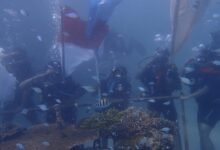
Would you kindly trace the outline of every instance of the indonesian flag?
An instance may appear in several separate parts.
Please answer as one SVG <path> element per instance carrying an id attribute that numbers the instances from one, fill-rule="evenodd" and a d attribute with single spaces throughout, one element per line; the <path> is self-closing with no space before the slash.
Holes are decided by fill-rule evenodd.
<path id="1" fill-rule="evenodd" d="M 172 39 L 171 48 L 173 53 L 177 52 L 182 46 L 192 31 L 193 27 L 195 24 L 200 18 L 204 13 L 211 0 L 195 0 L 197 1 L 189 0 L 171 0 L 171 5 L 170 9 L 171 15 L 172 35 Z"/>
<path id="2" fill-rule="evenodd" d="M 93 58 L 94 57 L 96 52 L 99 48 L 104 39 L 108 32 L 108 27 L 105 23 L 101 21 L 97 22 L 95 26 L 94 27 L 92 35 L 88 37 L 86 34 L 86 28 L 87 22 L 82 20 L 79 16 L 76 11 L 69 7 L 65 7 L 62 9 L 61 16 L 61 31 L 60 42 L 62 46 L 62 60 L 64 68 L 65 75 L 67 76 L 71 74 L 80 64 Z"/>

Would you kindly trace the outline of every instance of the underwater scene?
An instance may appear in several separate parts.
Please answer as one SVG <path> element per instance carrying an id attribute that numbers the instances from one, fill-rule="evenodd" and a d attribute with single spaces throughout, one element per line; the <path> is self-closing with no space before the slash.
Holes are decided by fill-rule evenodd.
<path id="1" fill-rule="evenodd" d="M 0 150 L 220 150 L 220 0 L 0 0 Z"/>

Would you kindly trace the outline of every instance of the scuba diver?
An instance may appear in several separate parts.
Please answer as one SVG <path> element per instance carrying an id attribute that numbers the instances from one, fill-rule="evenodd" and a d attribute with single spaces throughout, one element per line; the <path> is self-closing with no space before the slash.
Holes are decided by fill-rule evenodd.
<path id="1" fill-rule="evenodd" d="M 187 61 L 182 72 L 182 82 L 189 86 L 192 94 L 184 99 L 188 99 L 194 96 L 198 105 L 197 119 L 199 132 L 200 136 L 200 140 L 201 150 L 215 150 L 214 146 L 210 138 L 210 134 L 213 129 L 220 119 L 220 94 L 219 92 L 220 86 L 220 32 L 219 30 L 218 32 L 212 33 L 212 41 L 209 46 L 204 47 L 199 50 L 199 54 L 195 57 Z"/>
<path id="2" fill-rule="evenodd" d="M 143 98 L 151 97 L 155 97 L 155 99 L 153 98 L 148 100 L 148 109 L 156 115 L 156 116 L 165 118 L 166 119 L 174 122 L 177 123 L 177 114 L 173 100 L 172 96 L 173 92 L 177 91 L 181 89 L 181 84 L 177 68 L 175 64 L 169 63 L 170 53 L 168 49 L 157 49 L 155 55 L 152 60 L 148 63 L 138 75 L 137 77 L 141 82 L 144 86 L 145 89 L 143 94 L 142 95 Z M 177 135 L 178 139 L 176 141 L 175 149 L 181 149 L 180 135 Z M 156 99 L 156 97 L 161 97 L 161 99 Z"/>
<path id="3" fill-rule="evenodd" d="M 95 108 L 96 108 L 96 111 L 101 112 L 105 111 L 112 108 L 117 109 L 120 111 L 124 110 L 128 107 L 129 103 L 129 99 L 131 92 L 131 86 L 127 76 L 127 71 L 125 67 L 121 66 L 116 66 L 115 68 L 114 66 L 110 74 L 106 79 L 102 80 L 101 80 L 100 84 L 101 94 L 101 98 Z M 105 135 L 101 135 L 101 138 L 97 139 L 94 143 L 94 149 L 107 149 L 108 145 L 108 139 L 109 137 L 104 134 Z"/>
<path id="4" fill-rule="evenodd" d="M 18 82 L 20 82 L 26 79 L 31 76 L 32 73 L 30 64 L 26 53 L 25 50 L 24 50 L 20 48 L 15 48 L 15 49 L 8 51 L 10 50 L 4 50 L 2 53 L 0 61 L 1 61 L 2 65 L 4 65 L 9 73 L 12 73 L 16 78 Z"/>
<path id="5" fill-rule="evenodd" d="M 61 116 L 64 122 L 72 124 L 72 123 L 76 122 L 76 106 L 75 101 L 79 98 L 85 94 L 85 90 L 77 83 L 73 81 L 72 77 L 70 76 L 63 78 L 62 73 L 61 67 L 60 63 L 56 61 L 53 61 L 49 63 L 49 64 L 46 71 L 33 77 L 28 79 L 20 84 L 20 88 L 23 89 L 30 90 L 31 88 L 38 89 L 38 90 L 42 97 L 42 102 L 41 106 L 45 106 L 46 108 L 47 113 L 46 114 L 47 118 L 46 118 L 48 123 L 52 123 L 56 122 L 56 112 L 53 108 L 54 105 L 60 105 L 60 108 Z M 24 100 L 26 101 L 23 101 L 23 105 L 29 104 L 28 100 Z M 31 106 L 34 107 L 33 103 Z"/>
<path id="6" fill-rule="evenodd" d="M 106 79 L 102 80 L 101 81 L 101 87 L 100 85 L 101 93 L 101 97 L 100 104 L 96 107 L 101 109 L 102 107 L 105 108 L 105 105 L 107 109 L 111 108 L 115 108 L 121 110 L 123 110 L 127 108 L 128 106 L 128 100 L 131 93 L 131 86 L 128 79 L 127 75 L 127 71 L 125 67 L 121 66 L 116 66 L 118 67 L 113 67 L 113 68 L 110 74 Z"/>
<path id="7" fill-rule="evenodd" d="M 11 50 L 5 50 L 1 52 L 0 59 L 0 63 L 4 66 L 7 71 L 7 72 L 11 73 L 16 80 L 16 86 L 14 90 L 14 96 L 4 104 L 3 108 L 3 112 L 9 112 L 5 114 L 4 114 L 2 119 L 4 124 L 7 126 L 13 125 L 12 124 L 13 120 L 16 114 L 12 112 L 20 105 L 21 101 L 21 99 L 25 97 L 26 96 L 25 91 L 23 91 L 19 88 L 19 84 L 23 81 L 30 77 L 32 73 L 30 63 L 27 56 L 26 51 L 20 48 L 15 48 Z M 12 92 L 11 95 L 13 94 Z"/>
<path id="8" fill-rule="evenodd" d="M 156 54 L 156 55 L 145 67 L 138 75 L 138 78 L 144 85 L 146 92 L 143 94 L 149 97 L 160 97 L 169 96 L 171 97 L 173 92 L 181 89 L 181 83 L 179 77 L 177 68 L 174 64 L 170 64 L 169 61 L 170 52 L 166 49 L 157 49 Z M 148 107 L 149 105 L 149 109 L 156 112 L 156 114 L 161 115 L 165 118 L 172 121 L 176 122 L 177 118 L 177 116 L 174 104 L 172 99 L 164 99 L 162 100 L 149 100 Z"/>

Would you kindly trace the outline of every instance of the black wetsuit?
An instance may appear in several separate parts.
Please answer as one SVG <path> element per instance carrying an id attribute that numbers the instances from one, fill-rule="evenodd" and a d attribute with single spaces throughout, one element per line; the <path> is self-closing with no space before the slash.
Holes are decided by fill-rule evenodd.
<path id="1" fill-rule="evenodd" d="M 189 79 L 192 83 L 190 86 L 191 90 L 192 94 L 193 93 L 202 88 L 206 86 L 208 89 L 208 91 L 201 95 L 195 98 L 198 104 L 198 122 L 200 123 L 204 123 L 210 126 L 210 127 L 214 127 L 216 124 L 220 119 L 220 91 L 219 93 L 220 85 L 220 66 L 215 65 L 212 63 L 214 59 L 210 58 L 208 59 L 210 60 L 203 61 L 202 62 L 200 58 L 196 58 L 188 61 L 185 66 L 183 73 L 183 76 Z M 191 68 L 189 69 L 193 71 L 188 72 L 186 68 Z"/>
<path id="2" fill-rule="evenodd" d="M 102 96 L 104 96 L 110 99 L 110 102 L 115 99 L 122 100 L 122 102 L 118 102 L 112 103 L 111 107 L 118 108 L 116 109 L 122 110 L 127 108 L 129 100 L 128 99 L 131 93 L 131 86 L 127 78 L 128 77 L 118 77 L 110 76 L 106 79 L 101 81 L 101 92 Z"/>
<path id="3" fill-rule="evenodd" d="M 152 60 L 144 69 L 139 75 L 138 78 L 144 85 L 146 89 L 146 93 L 147 97 L 158 97 L 171 96 L 172 94 L 175 90 L 179 90 L 181 87 L 180 81 L 176 66 L 171 64 L 159 62 Z M 156 114 L 172 121 L 176 121 L 177 119 L 177 113 L 174 104 L 173 99 L 168 98 L 170 99 L 153 100 L 155 99 L 149 100 L 148 106 L 149 110 L 153 111 Z"/>
<path id="4" fill-rule="evenodd" d="M 61 106 L 61 114 L 64 121 L 68 123 L 74 123 L 76 120 L 76 113 L 77 107 L 75 103 L 76 103 L 76 100 L 85 94 L 85 91 L 80 85 L 69 79 L 68 80 L 52 82 L 53 81 L 45 81 L 43 84 L 45 85 L 42 87 L 44 103 L 50 108 L 54 106 L 56 104 L 60 104 Z M 54 123 L 56 120 L 56 115 L 54 109 L 50 109 L 47 114 L 47 121 L 50 123 Z"/>

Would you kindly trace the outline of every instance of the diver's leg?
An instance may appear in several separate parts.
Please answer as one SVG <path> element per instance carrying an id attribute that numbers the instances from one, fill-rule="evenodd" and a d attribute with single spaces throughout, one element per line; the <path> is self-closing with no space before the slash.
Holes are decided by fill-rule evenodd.
<path id="1" fill-rule="evenodd" d="M 200 140 L 201 150 L 214 150 L 214 146 L 211 140 L 210 135 L 210 134 L 212 130 L 215 126 L 219 120 L 219 109 L 218 105 L 214 105 L 211 103 L 199 103 L 198 106 L 198 127 L 200 138 Z"/>
<path id="2" fill-rule="evenodd" d="M 6 106 L 3 107 L 3 111 L 7 111 L 5 112 L 9 111 L 10 112 L 3 115 L 2 116 L 2 127 L 4 124 L 5 127 L 9 126 L 13 124 L 13 120 L 15 116 L 15 112 L 13 112 L 13 111 L 16 106 L 12 103 L 14 102 L 10 102 L 4 105 Z"/>
<path id="3" fill-rule="evenodd" d="M 198 125 L 199 129 L 200 139 L 201 150 L 214 150 L 214 146 L 210 138 L 210 132 L 211 132 L 213 128 L 208 125 L 204 123 L 199 123 Z"/>

